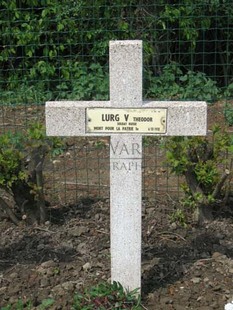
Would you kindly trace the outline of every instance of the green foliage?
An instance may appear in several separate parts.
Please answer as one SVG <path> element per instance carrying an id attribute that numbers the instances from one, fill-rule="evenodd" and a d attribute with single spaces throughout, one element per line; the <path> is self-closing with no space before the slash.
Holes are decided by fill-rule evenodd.
<path id="1" fill-rule="evenodd" d="M 224 92 L 224 97 L 227 98 L 233 97 L 233 83 L 230 83 L 227 87 Z"/>
<path id="2" fill-rule="evenodd" d="M 143 308 L 141 305 L 140 298 L 138 295 L 136 290 L 129 292 L 125 292 L 121 284 L 114 282 L 112 284 L 106 283 L 102 283 L 84 291 L 83 293 L 76 293 L 74 297 L 73 305 L 71 309 L 74 310 L 93 310 L 97 309 L 102 310 L 114 309 L 119 310 L 123 309 L 134 310 L 142 310 Z M 26 309 L 30 310 L 34 307 L 30 301 L 26 302 L 22 302 L 20 299 L 16 304 L 0 308 L 0 310 L 21 310 Z M 50 307 L 54 304 L 55 300 L 51 298 L 49 298 L 42 301 L 38 308 L 40 310 L 50 309 Z"/>
<path id="3" fill-rule="evenodd" d="M 12 90 L 8 88 L 9 89 L 3 90 L 1 91 L 0 104 L 3 105 L 16 105 L 24 103 L 25 104 L 40 104 L 53 99 L 53 95 L 51 91 L 47 90 L 46 91 L 45 82 L 41 81 L 35 85 L 31 85 L 29 82 L 25 81 L 26 82 L 19 82 L 17 86 L 13 89 Z"/>
<path id="4" fill-rule="evenodd" d="M 198 72 L 188 71 L 187 73 L 183 73 L 178 64 L 173 63 L 165 66 L 161 75 L 156 77 L 152 76 L 150 72 L 149 74 L 150 86 L 146 95 L 147 97 L 163 99 L 172 99 L 187 100 L 185 99 L 204 100 L 210 102 L 216 100 L 219 95 L 219 90 L 216 85 L 216 82 L 207 77 L 204 73 Z"/>
<path id="5" fill-rule="evenodd" d="M 22 163 L 24 159 L 24 155 L 22 153 L 22 148 L 24 136 L 20 134 L 13 135 L 12 133 L 7 133 L 7 134 L 0 136 L 0 183 L 1 187 L 11 188 L 12 184 L 18 180 L 23 180 L 27 178 L 27 175 L 24 170 Z"/>
<path id="6" fill-rule="evenodd" d="M 48 151 L 55 155 L 59 155 L 59 154 L 63 153 L 64 148 L 64 144 L 62 140 L 60 138 L 56 137 L 48 137 L 46 134 L 44 126 L 40 123 L 36 122 L 37 123 L 30 124 L 24 136 L 24 141 L 22 141 L 26 144 L 24 145 L 21 144 L 21 150 L 24 149 L 28 150 L 30 149 L 42 147 L 46 147 L 46 151 Z"/>
<path id="7" fill-rule="evenodd" d="M 12 90 L 3 91 L 0 101 L 0 104 L 16 104 L 25 103 L 29 104 L 40 103 L 54 99 L 89 100 L 107 100 L 108 98 L 109 81 L 108 74 L 104 68 L 98 63 L 92 63 L 88 68 L 88 64 L 76 62 L 72 64 L 69 64 L 70 69 L 69 73 L 65 68 L 63 69 L 64 77 L 59 77 L 59 84 L 54 87 L 52 91 L 46 89 L 46 83 L 43 76 L 40 82 L 35 85 L 31 85 L 31 82 L 25 81 L 25 83 L 18 85 Z"/>
<path id="8" fill-rule="evenodd" d="M 224 154 L 229 148 L 231 144 L 230 135 L 226 132 L 222 130 L 220 126 L 215 126 L 212 131 L 213 135 L 211 140 L 207 137 L 173 137 L 167 140 L 165 146 L 167 150 L 167 159 L 170 165 L 171 165 L 172 171 L 179 175 L 184 174 L 189 167 L 194 168 L 201 179 L 203 170 L 206 171 L 206 175 L 209 175 L 208 171 L 211 171 L 211 175 L 215 175 L 216 165 L 212 166 L 210 169 L 211 164 L 211 160 L 215 161 L 215 165 L 217 162 L 222 162 L 222 158 Z M 206 184 L 210 181 L 205 180 Z"/>
<path id="9" fill-rule="evenodd" d="M 79 293 L 75 295 L 74 300 L 73 310 L 86 310 L 103 309 L 101 310 L 108 309 L 137 309 L 139 310 L 143 308 L 140 305 L 140 299 L 136 296 L 137 290 L 130 292 L 125 292 L 121 284 L 117 283 L 118 282 L 113 282 L 113 284 L 103 283 L 84 291 L 85 292 L 81 294 Z"/>
<path id="10" fill-rule="evenodd" d="M 27 131 L 23 133 L 15 132 L 17 133 L 8 132 L 0 136 L 0 185 L 10 189 L 13 183 L 17 182 L 17 180 L 27 180 L 28 176 L 27 165 L 27 159 L 32 151 L 41 147 L 46 147 L 48 151 L 51 149 L 53 153 L 58 154 L 63 151 L 62 150 L 63 145 L 61 140 L 57 138 L 50 138 L 46 137 L 44 128 L 41 124 L 35 123 L 30 126 Z"/>
<path id="11" fill-rule="evenodd" d="M 35 205 L 39 208 L 35 208 L 34 212 L 42 212 L 42 203 L 44 207 L 43 188 L 43 163 L 46 155 L 49 153 L 59 155 L 63 150 L 63 144 L 61 140 L 57 138 L 47 138 L 43 125 L 39 123 L 34 123 L 22 132 L 13 133 L 9 132 L 0 136 L 0 187 L 8 193 L 12 194 L 19 211 L 24 215 L 26 214 L 25 207 L 27 203 L 30 210 Z M 17 220 L 10 215 L 13 213 L 6 209 L 7 204 L 4 204 L 7 213 L 16 224 Z M 0 206 L 4 207 L 2 200 Z M 41 217 L 39 221 L 44 221 Z"/>
<path id="12" fill-rule="evenodd" d="M 184 211 L 186 209 L 190 211 L 195 211 L 195 209 L 199 204 L 203 203 L 204 198 L 204 194 L 200 193 L 201 192 L 192 193 L 192 192 L 187 184 L 182 184 L 181 187 L 185 195 L 180 200 L 182 207 L 184 207 Z M 211 194 L 209 194 L 205 197 L 207 198 L 206 200 L 209 205 L 213 204 L 215 201 L 215 200 Z"/>
<path id="13" fill-rule="evenodd" d="M 179 208 L 173 212 L 170 217 L 170 221 L 174 223 L 177 223 L 183 227 L 187 227 L 187 221 L 186 216 L 184 212 L 184 210 L 183 210 Z"/>
<path id="14" fill-rule="evenodd" d="M 31 302 L 29 301 L 25 303 L 26 302 L 24 302 L 20 299 L 19 301 L 18 299 L 16 306 L 15 304 L 13 308 L 13 305 L 9 305 L 5 307 L 2 307 L 1 310 L 26 310 L 24 309 L 30 310 L 32 307 Z"/>
<path id="15" fill-rule="evenodd" d="M 73 64 L 71 72 L 72 72 L 72 80 L 68 82 L 64 80 L 62 83 L 57 86 L 58 93 L 58 97 L 63 99 L 88 100 L 93 100 L 91 99 L 100 100 L 107 100 L 108 98 L 109 81 L 108 74 L 104 70 L 99 63 L 92 63 L 88 69 L 87 64 L 83 64 L 77 62 Z"/>
<path id="16" fill-rule="evenodd" d="M 209 102 L 213 101 L 217 99 L 219 94 L 219 91 L 216 85 L 216 82 L 211 79 L 207 77 L 205 73 L 189 71 L 184 75 L 180 77 L 180 81 L 182 82 L 181 86 L 183 91 L 180 96 L 181 99 L 187 99 L 204 100 L 208 102 Z"/>
<path id="17" fill-rule="evenodd" d="M 230 142 L 229 151 L 232 155 L 233 153 L 233 134 L 231 134 L 230 137 Z"/>
<path id="18" fill-rule="evenodd" d="M 155 146 L 162 145 L 163 143 L 163 137 L 153 136 L 144 136 L 142 142 L 144 147 Z"/>
<path id="19" fill-rule="evenodd" d="M 227 1 L 217 1 L 188 0 L 183 3 L 176 3 L 168 4 L 165 0 L 140 2 L 135 0 L 126 1 L 118 0 L 110 4 L 103 0 L 98 0 L 92 3 L 86 0 L 81 1 L 31 0 L 18 1 L 14 0 L 9 1 L 3 0 L 0 6 L 0 23 L 1 27 L 0 38 L 0 78 L 1 104 L 38 103 L 59 98 L 74 99 L 108 99 L 108 75 L 106 66 L 107 62 L 109 40 L 142 39 L 144 43 L 144 60 L 149 79 L 144 93 L 159 98 L 204 99 L 210 101 L 215 99 L 218 94 L 215 83 L 206 76 L 218 76 L 218 86 L 228 86 L 228 93 L 232 93 L 229 79 L 233 71 L 231 64 L 233 35 L 229 27 L 233 22 L 233 8 L 229 6 Z M 173 67 L 174 62 L 186 69 L 180 74 L 178 68 L 174 79 L 173 72 L 167 65 Z M 203 72 L 199 74 L 200 64 Z M 208 53 L 209 57 L 202 58 Z M 219 62 L 215 66 L 216 58 Z"/>
<path id="20" fill-rule="evenodd" d="M 224 183 L 227 179 L 227 177 L 232 172 L 227 170 L 231 169 L 230 158 L 226 158 L 226 153 L 233 151 L 233 137 L 218 126 L 213 128 L 213 134 L 212 138 L 208 137 L 174 137 L 167 140 L 165 144 L 167 161 L 169 164 L 173 173 L 185 176 L 187 184 L 182 187 L 185 194 L 182 204 L 187 207 L 192 208 L 201 204 L 210 204 L 214 203 L 216 199 L 221 199 L 224 195 Z M 227 169 L 226 176 L 219 166 L 224 165 L 229 168 Z"/>
<path id="21" fill-rule="evenodd" d="M 33 309 L 33 306 L 31 302 L 30 301 L 24 302 L 21 300 L 20 300 L 15 304 L 17 305 L 9 305 L 5 307 L 1 307 L 0 310 L 29 310 Z M 50 308 L 50 306 L 52 306 L 54 302 L 54 299 L 50 298 L 46 299 L 44 299 L 38 308 L 40 310 L 45 310 Z"/>
<path id="22" fill-rule="evenodd" d="M 231 103 L 226 103 L 224 107 L 224 114 L 226 121 L 229 126 L 233 126 L 233 107 L 232 103 L 230 104 Z"/>
<path id="23" fill-rule="evenodd" d="M 147 72 L 147 78 L 150 84 L 150 85 L 146 94 L 146 97 L 152 98 L 169 99 L 178 99 L 179 97 L 180 92 L 181 88 L 179 84 L 179 77 L 182 76 L 182 72 L 178 65 L 175 63 L 174 63 L 164 66 L 162 74 L 157 76 L 153 76 L 152 72 Z"/>
<path id="24" fill-rule="evenodd" d="M 183 40 L 190 41 L 191 44 L 190 47 L 192 49 L 196 46 L 196 42 L 198 38 L 200 29 L 209 29 L 211 21 L 207 15 L 205 18 L 201 18 L 203 12 L 201 10 L 205 8 L 205 6 L 200 6 L 201 1 L 195 1 L 196 3 L 192 1 L 188 0 L 185 4 L 181 4 L 180 6 L 172 6 L 168 4 L 165 5 L 165 8 L 161 15 L 161 19 L 160 23 L 163 25 L 163 29 L 167 29 L 171 24 L 177 24 L 181 30 L 181 35 Z"/>
<path id="25" fill-rule="evenodd" d="M 50 298 L 46 299 L 44 299 L 41 304 L 39 309 L 41 310 L 50 309 L 48 308 L 54 304 L 54 299 Z"/>

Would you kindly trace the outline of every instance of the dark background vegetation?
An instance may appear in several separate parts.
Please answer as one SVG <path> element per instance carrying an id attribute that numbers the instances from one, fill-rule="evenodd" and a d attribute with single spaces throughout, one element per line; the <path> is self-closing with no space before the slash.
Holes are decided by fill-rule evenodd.
<path id="1" fill-rule="evenodd" d="M 0 10 L 0 22 L 1 26 L 0 41 L 0 86 L 2 103 L 42 103 L 46 100 L 63 99 L 108 99 L 108 52 L 109 40 L 142 39 L 144 44 L 144 96 L 162 99 L 205 99 L 209 101 L 215 100 L 221 96 L 225 98 L 231 97 L 233 92 L 232 76 L 233 70 L 233 8 L 230 0 L 199 0 L 171 1 L 165 0 L 151 1 L 119 0 L 112 2 L 101 0 L 94 1 L 19 0 L 1 1 Z"/>

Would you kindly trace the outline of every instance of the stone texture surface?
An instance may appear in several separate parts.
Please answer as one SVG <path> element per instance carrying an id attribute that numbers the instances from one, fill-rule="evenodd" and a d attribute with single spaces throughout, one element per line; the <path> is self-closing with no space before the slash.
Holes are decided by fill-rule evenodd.
<path id="1" fill-rule="evenodd" d="M 86 124 L 85 113 L 85 108 L 90 107 L 108 108 L 113 107 L 119 107 L 118 105 L 114 106 L 112 105 L 112 101 L 82 101 L 80 102 L 76 101 L 72 102 L 68 101 L 64 101 L 60 102 L 46 102 L 46 130 L 48 135 L 53 136 L 103 136 L 103 133 L 85 133 Z M 143 108 L 167 108 L 168 112 L 167 121 L 167 132 L 161 136 L 199 136 L 206 135 L 207 129 L 207 107 L 206 102 L 194 101 L 185 101 L 181 102 L 177 101 L 144 101 L 141 106 Z M 118 134 L 116 133 L 111 133 L 111 136 Z M 155 134 L 159 136 L 161 134 Z"/>
<path id="2" fill-rule="evenodd" d="M 111 230 L 111 279 L 119 282 L 126 288 L 130 290 L 141 287 L 141 197 L 142 199 L 141 176 L 142 140 L 141 135 L 115 135 L 111 137 L 110 160 L 110 200 L 111 206 L 110 222 Z M 142 103 L 142 41 L 114 41 L 110 43 L 110 97 L 111 105 L 115 107 L 139 107 Z"/>
<path id="3" fill-rule="evenodd" d="M 110 94 L 111 106 L 116 107 L 140 107 L 142 103 L 142 41 L 134 40 L 136 41 L 129 41 L 110 41 Z"/>
<path id="4" fill-rule="evenodd" d="M 201 136 L 207 134 L 207 106 L 206 102 L 196 101 L 147 101 L 142 107 L 154 108 L 152 107 L 159 108 L 163 107 L 168 109 L 167 122 L 167 133 L 163 136 L 183 136 L 181 135 L 190 136 Z"/>
<path id="5" fill-rule="evenodd" d="M 47 135 L 52 136 L 80 136 L 89 135 L 85 133 L 86 129 L 86 123 L 85 108 L 90 107 L 110 107 L 110 101 L 57 101 L 59 102 L 53 101 L 55 102 L 46 102 L 46 131 Z"/>

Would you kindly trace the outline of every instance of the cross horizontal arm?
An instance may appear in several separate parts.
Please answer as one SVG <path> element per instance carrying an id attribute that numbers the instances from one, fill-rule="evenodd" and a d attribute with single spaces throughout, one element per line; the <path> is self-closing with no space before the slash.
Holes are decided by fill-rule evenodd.
<path id="1" fill-rule="evenodd" d="M 46 125 L 47 135 L 52 136 L 94 136 L 113 135 L 118 133 L 90 133 L 86 132 L 86 117 L 85 108 L 110 108 L 114 109 L 111 105 L 110 101 L 61 101 L 57 102 L 46 102 Z M 139 108 L 143 109 L 150 108 L 163 108 L 167 109 L 167 119 L 166 123 L 167 125 L 166 132 L 161 134 L 155 134 L 161 136 L 199 136 L 206 135 L 207 129 L 207 113 L 206 102 L 196 101 L 145 101 Z M 152 135 L 146 133 L 143 135 Z"/>
<path id="2" fill-rule="evenodd" d="M 110 107 L 110 101 L 58 101 L 52 102 L 46 102 L 46 134 L 49 136 L 93 136 L 93 134 L 89 134 L 85 132 L 86 124 L 85 108 L 92 107 L 97 107 L 101 108 L 106 107 L 104 108 Z M 94 134 L 97 135 L 102 135 L 100 134 Z"/>
<path id="3" fill-rule="evenodd" d="M 207 134 L 207 106 L 206 102 L 198 101 L 145 101 L 142 108 L 167 108 L 167 129 L 165 134 L 161 134 L 164 136 L 203 136 Z"/>

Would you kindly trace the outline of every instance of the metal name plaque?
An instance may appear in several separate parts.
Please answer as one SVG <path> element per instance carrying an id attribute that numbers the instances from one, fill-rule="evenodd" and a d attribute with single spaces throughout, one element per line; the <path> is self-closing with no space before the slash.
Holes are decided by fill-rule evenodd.
<path id="1" fill-rule="evenodd" d="M 121 108 L 86 108 L 86 133 L 117 133 L 154 134 L 166 134 L 167 112 L 167 108 Z"/>

